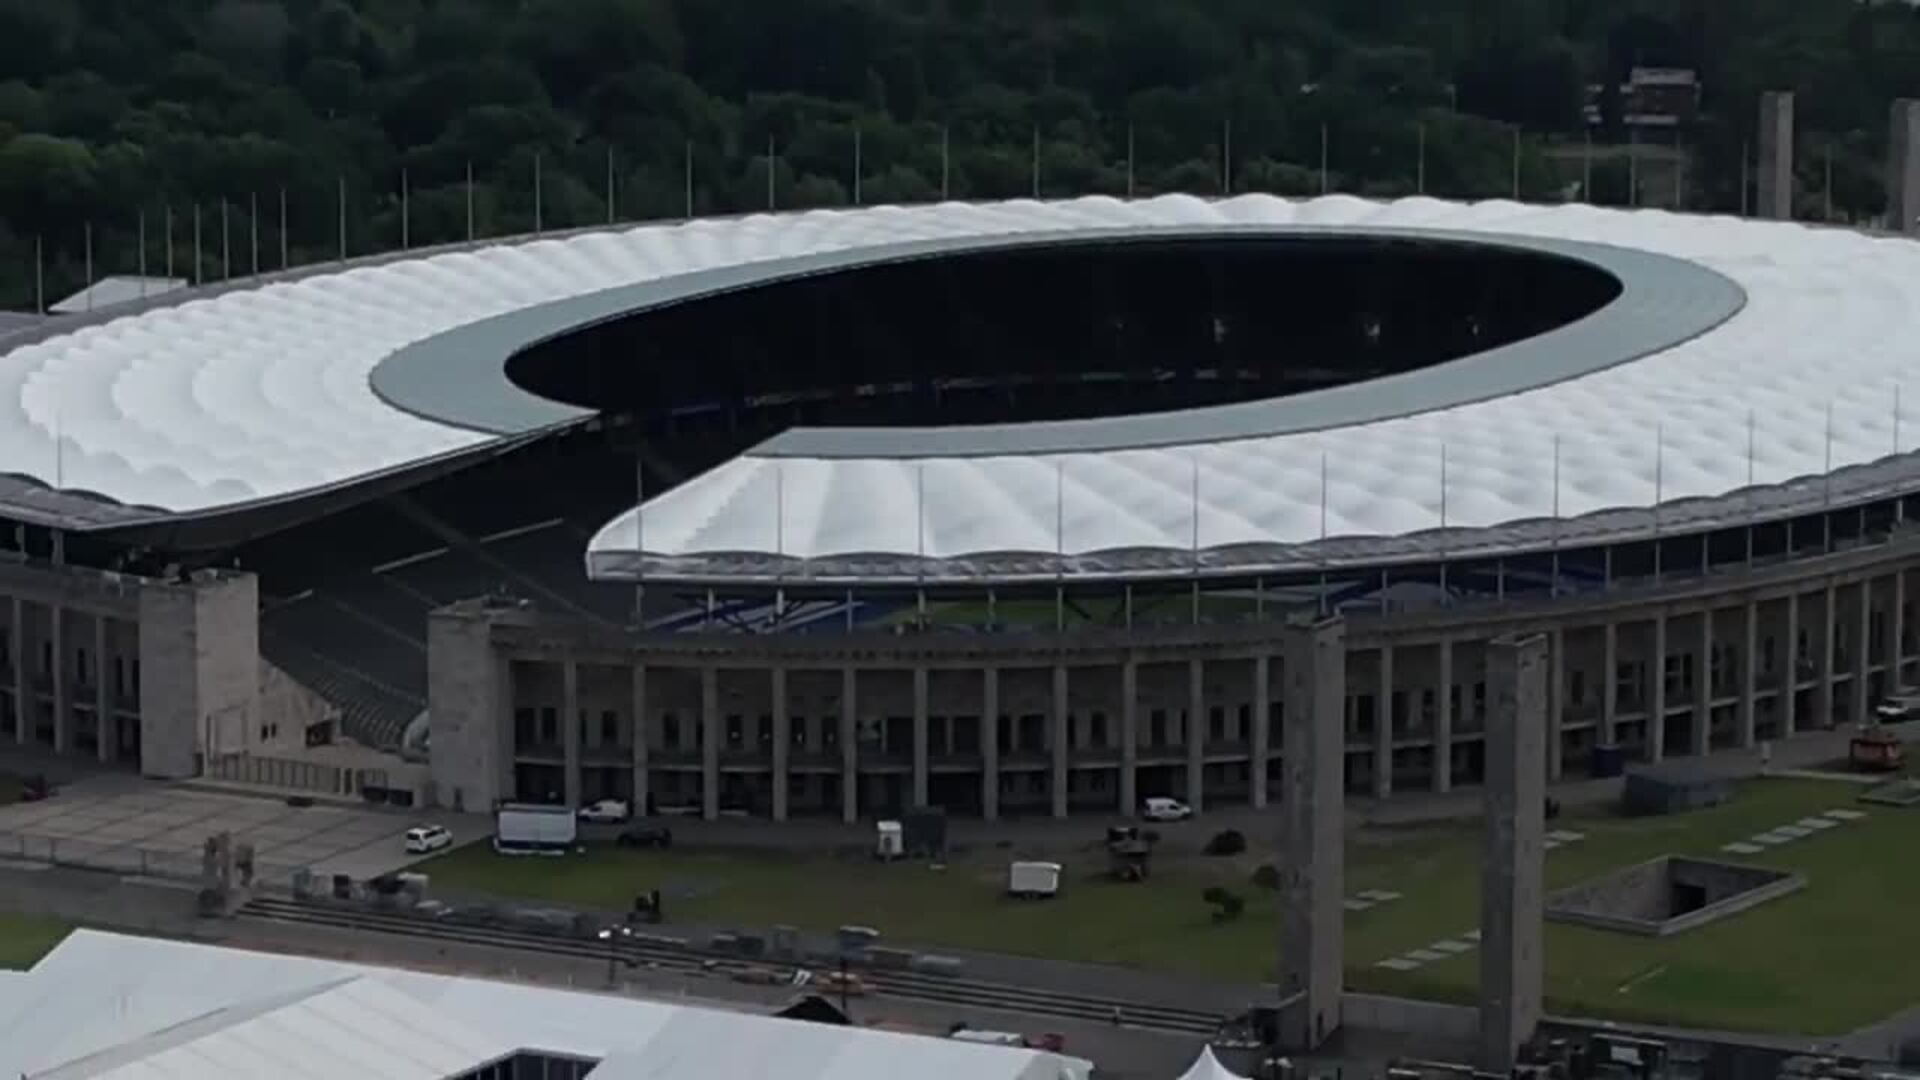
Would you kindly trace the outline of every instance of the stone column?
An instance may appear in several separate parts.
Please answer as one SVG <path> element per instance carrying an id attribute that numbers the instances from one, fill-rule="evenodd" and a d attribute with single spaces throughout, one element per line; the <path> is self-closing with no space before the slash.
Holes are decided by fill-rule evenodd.
<path id="1" fill-rule="evenodd" d="M 1205 803 L 1204 780 L 1204 765 L 1207 728 L 1203 677 L 1204 673 L 1203 660 L 1191 659 L 1188 664 L 1188 717 L 1186 734 L 1186 776 L 1187 800 L 1195 814 L 1201 813 Z"/>
<path id="2" fill-rule="evenodd" d="M 986 667 L 983 671 L 983 699 L 980 733 L 982 756 L 981 800 L 983 818 L 988 821 L 997 821 L 1000 785 L 999 752 L 999 675 L 997 667 Z"/>
<path id="3" fill-rule="evenodd" d="M 1486 737 L 1486 821 L 1481 910 L 1481 1069 L 1505 1075 L 1513 1070 L 1518 1049 L 1531 1038 L 1542 1014 L 1543 982 L 1544 771 L 1541 767 L 1548 660 L 1546 639 L 1536 636 L 1497 639 L 1488 645 L 1487 683 L 1490 700 Z"/>
<path id="4" fill-rule="evenodd" d="M 52 658 L 51 682 L 53 702 L 53 746 L 56 753 L 63 753 L 69 748 L 71 723 L 68 679 L 67 650 L 64 638 L 65 609 L 56 602 L 49 605 L 50 634 Z"/>
<path id="5" fill-rule="evenodd" d="M 1281 1044 L 1293 1052 L 1315 1050 L 1340 1027 L 1344 956 L 1344 796 L 1346 643 L 1344 621 L 1338 616 L 1318 621 L 1297 620 L 1283 630 L 1284 783 L 1281 793 L 1280 912 L 1281 930 L 1279 974 Z"/>
<path id="6" fill-rule="evenodd" d="M 1070 710 L 1068 671 L 1063 663 L 1055 663 L 1052 672 L 1052 743 L 1050 759 L 1050 780 L 1051 812 L 1055 819 L 1066 818 L 1068 810 L 1068 760 L 1071 717 Z"/>
<path id="7" fill-rule="evenodd" d="M 1618 745 L 1618 640 L 1617 625 L 1609 620 L 1603 627 L 1603 655 L 1602 708 L 1600 732 L 1601 742 L 1606 745 Z"/>
<path id="8" fill-rule="evenodd" d="M 1912 235 L 1920 231 L 1920 100 L 1896 99 L 1890 108 L 1890 132 L 1886 187 L 1888 195 L 1887 227 L 1890 231 Z"/>
<path id="9" fill-rule="evenodd" d="M 15 742 L 24 744 L 28 739 L 34 703 L 28 692 L 28 655 L 30 651 L 30 641 L 26 623 L 25 604 L 21 597 L 15 595 L 12 599 L 12 624 L 14 628 L 13 655 L 13 678 L 15 709 Z"/>
<path id="10" fill-rule="evenodd" d="M 1858 586 L 1859 606 L 1856 630 L 1856 639 L 1852 657 L 1854 690 L 1851 699 L 1852 722 L 1857 726 L 1865 727 L 1869 716 L 1871 610 L 1872 604 L 1872 577 L 1861 579 Z"/>
<path id="11" fill-rule="evenodd" d="M 104 614 L 95 614 L 94 700 L 96 724 L 96 756 L 98 761 L 104 763 L 111 761 L 118 729 L 113 716 L 108 682 L 106 675 L 110 667 L 109 651 L 109 618 Z"/>
<path id="12" fill-rule="evenodd" d="M 1793 592 L 1788 595 L 1786 603 L 1786 624 L 1783 636 L 1783 649 L 1785 656 L 1784 675 L 1785 681 L 1779 703 L 1780 717 L 1778 737 L 1791 736 L 1797 732 L 1797 694 L 1800 678 L 1798 670 L 1800 658 L 1799 645 L 1799 593 Z"/>
<path id="13" fill-rule="evenodd" d="M 1816 695 L 1816 708 L 1815 729 L 1831 726 L 1835 720 L 1833 705 L 1836 669 L 1836 628 L 1839 623 L 1837 609 L 1838 589 L 1830 581 L 1825 587 L 1822 619 L 1823 629 L 1820 646 L 1821 656 Z"/>
<path id="14" fill-rule="evenodd" d="M 1758 652 L 1758 602 L 1750 599 L 1745 607 L 1744 640 L 1740 663 L 1741 683 L 1738 725 L 1738 743 L 1741 749 L 1752 748 L 1756 738 L 1756 687 Z"/>
<path id="15" fill-rule="evenodd" d="M 1713 620 L 1713 611 L 1709 606 L 1701 610 L 1701 629 L 1696 673 L 1698 680 L 1695 690 L 1695 702 L 1690 744 L 1692 755 L 1705 756 L 1711 749 Z"/>
<path id="16" fill-rule="evenodd" d="M 1119 813 L 1124 817 L 1133 817 L 1139 810 L 1137 789 L 1138 749 L 1138 719 L 1137 662 L 1130 657 L 1123 660 L 1121 666 L 1121 758 L 1119 782 Z"/>
<path id="17" fill-rule="evenodd" d="M 1665 734 L 1666 692 L 1667 621 L 1664 613 L 1655 616 L 1653 622 L 1653 644 L 1650 663 L 1651 697 L 1645 728 L 1646 735 L 1644 757 L 1647 762 L 1657 763 L 1664 759 Z"/>
<path id="18" fill-rule="evenodd" d="M 647 685 L 647 666 L 643 659 L 636 658 L 631 671 L 631 708 L 633 720 L 631 759 L 633 803 L 632 812 L 636 817 L 648 815 L 650 810 L 650 739 L 652 727 L 649 711 Z"/>
<path id="19" fill-rule="evenodd" d="M 786 667 L 776 664 L 770 671 L 771 692 L 772 752 L 771 777 L 773 821 L 786 821 L 789 815 L 789 767 L 791 734 Z"/>
<path id="20" fill-rule="evenodd" d="M 578 664 L 571 656 L 562 661 L 562 702 L 560 720 L 563 755 L 563 796 L 565 805 L 577 808 L 581 805 L 581 727 L 578 682 Z"/>
<path id="21" fill-rule="evenodd" d="M 720 806 L 720 727 L 719 698 L 717 682 L 718 668 L 706 666 L 700 670 L 702 709 L 701 737 L 702 741 L 702 811 L 704 820 L 713 821 L 718 819 Z"/>
<path id="22" fill-rule="evenodd" d="M 1794 123 L 1794 96 L 1792 92 L 1770 91 L 1762 94 L 1759 112 L 1759 162 L 1757 182 L 1757 217 L 1778 220 L 1789 220 L 1793 217 Z"/>
<path id="23" fill-rule="evenodd" d="M 1264 809 L 1268 802 L 1268 763 L 1270 756 L 1270 714 L 1269 657 L 1264 653 L 1254 658 L 1252 665 L 1252 690 L 1249 776 L 1251 806 L 1255 809 Z"/>
<path id="24" fill-rule="evenodd" d="M 912 719 L 912 773 L 911 782 L 912 808 L 927 806 L 929 790 L 929 673 L 925 666 L 914 668 L 912 675 L 913 710 Z"/>
<path id="25" fill-rule="evenodd" d="M 1373 761 L 1373 793 L 1376 799 L 1385 799 L 1391 796 L 1393 788 L 1393 719 L 1394 647 L 1389 643 L 1379 650 L 1378 685 L 1376 704 Z"/>
<path id="26" fill-rule="evenodd" d="M 845 824 L 853 824 L 858 820 L 857 711 L 857 670 L 849 667 L 842 670 L 841 712 L 839 738 L 842 768 L 842 817 Z"/>
<path id="27" fill-rule="evenodd" d="M 1886 660 L 1886 683 L 1889 693 L 1898 693 L 1904 686 L 1903 650 L 1905 591 L 1905 570 L 1895 570 L 1891 577 L 1892 589 L 1887 623 Z"/>
<path id="28" fill-rule="evenodd" d="M 1452 734 L 1453 642 L 1449 639 L 1442 639 L 1437 646 L 1438 685 L 1433 756 L 1432 788 L 1435 793 L 1447 793 L 1451 788 L 1452 748 L 1453 741 Z"/>
<path id="29" fill-rule="evenodd" d="M 1564 692 L 1565 647 L 1563 630 L 1555 629 L 1551 634 L 1549 645 L 1549 667 L 1546 700 L 1545 763 L 1548 781 L 1558 781 L 1563 773 L 1564 737 Z"/>

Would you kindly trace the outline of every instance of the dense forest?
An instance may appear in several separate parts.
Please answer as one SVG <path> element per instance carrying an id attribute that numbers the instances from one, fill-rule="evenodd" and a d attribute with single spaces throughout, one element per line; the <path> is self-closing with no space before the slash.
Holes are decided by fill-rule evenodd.
<path id="1" fill-rule="evenodd" d="M 1705 87 L 1702 116 L 1681 135 L 1692 167 L 1676 173 L 1690 207 L 1735 209 L 1759 90 L 1798 90 L 1803 200 L 1812 212 L 1864 220 L 1879 212 L 1888 101 L 1920 92 L 1920 17 L 1912 3 L 1863 0 L 0 0 L 0 306 L 32 306 L 39 248 L 49 299 L 93 274 L 128 272 L 145 265 L 205 279 L 338 256 L 342 241 L 352 254 L 462 239 L 470 226 L 483 235 L 697 213 L 897 201 L 1107 192 L 1340 191 L 1485 196 L 1510 194 L 1516 170 L 1526 198 L 1566 198 L 1589 175 L 1597 202 L 1626 199 L 1618 155 L 1588 174 L 1564 152 L 1590 138 L 1582 113 L 1587 84 L 1615 85 L 1635 64 L 1696 68 Z M 1592 140 L 1604 149 L 1625 142 L 1611 92 Z"/>

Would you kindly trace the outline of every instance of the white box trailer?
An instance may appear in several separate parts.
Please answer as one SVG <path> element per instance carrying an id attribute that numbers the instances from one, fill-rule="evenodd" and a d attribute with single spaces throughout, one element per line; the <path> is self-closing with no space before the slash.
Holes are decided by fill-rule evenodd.
<path id="1" fill-rule="evenodd" d="M 576 845 L 578 834 L 578 823 L 574 811 L 570 807 L 508 803 L 496 808 L 496 825 L 493 843 L 495 851 L 504 854 L 564 854 Z"/>
<path id="2" fill-rule="evenodd" d="M 1061 864 L 1054 862 L 1032 861 L 1016 861 L 1009 865 L 1007 892 L 1011 896 L 1030 899 L 1050 898 L 1058 894 L 1062 869 Z"/>

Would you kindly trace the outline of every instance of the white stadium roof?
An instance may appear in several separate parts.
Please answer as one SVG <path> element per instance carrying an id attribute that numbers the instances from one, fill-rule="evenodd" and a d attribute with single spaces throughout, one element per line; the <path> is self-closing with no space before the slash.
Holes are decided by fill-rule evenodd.
<path id="1" fill-rule="evenodd" d="M 245 1080 L 353 1075 L 376 1080 L 443 1080 L 524 1051 L 599 1061 L 588 1080 L 684 1080 L 777 1075 L 806 1080 L 1085 1080 L 1089 1063 L 1055 1054 L 691 1006 L 79 930 L 26 973 L 0 973 L 0 1075 L 46 1080 Z"/>
<path id="2" fill-rule="evenodd" d="M 1757 487 L 1764 512 L 1804 509 L 1806 478 L 1855 467 L 1857 491 L 1907 484 L 1903 456 L 1920 444 L 1914 392 L 1900 397 L 1920 351 L 1920 246 L 1903 239 L 1789 224 L 1588 207 L 1253 196 L 1211 201 L 1182 196 L 827 211 L 649 226 L 406 257 L 161 305 L 37 339 L 0 356 L 0 459 L 7 471 L 165 516 L 210 513 L 318 492 L 585 416 L 512 387 L 499 370 L 514 349 L 607 313 L 931 246 L 948 251 L 1040 238 L 1241 232 L 1426 235 L 1552 250 L 1617 268 L 1627 292 L 1599 312 L 1496 363 L 1472 357 L 1414 374 L 1400 389 L 1352 387 L 1287 400 L 1284 411 L 1237 405 L 1154 418 L 917 432 L 798 432 L 779 437 L 609 523 L 588 549 L 596 576 L 709 570 L 722 576 L 833 575 L 1012 577 L 1254 564 L 1299 565 L 1304 550 L 1363 557 L 1409 557 L 1393 540 L 1497 527 L 1544 548 L 1543 518 L 1567 520 L 1570 540 L 1606 521 L 1645 533 L 1648 507 L 1670 505 L 1667 522 L 1718 520 L 1699 504 Z M 1453 553 L 1489 544 L 1455 539 Z"/>

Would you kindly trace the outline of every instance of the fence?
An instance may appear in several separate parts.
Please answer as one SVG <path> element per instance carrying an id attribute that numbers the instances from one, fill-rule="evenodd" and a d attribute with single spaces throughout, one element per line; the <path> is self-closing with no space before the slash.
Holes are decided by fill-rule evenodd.
<path id="1" fill-rule="evenodd" d="M 0 859 L 198 884 L 203 878 L 203 855 L 198 849 L 187 851 L 143 848 L 129 845 L 113 845 L 94 841 L 0 832 Z M 255 889 L 290 893 L 295 877 L 307 867 L 255 860 L 251 884 Z M 236 843 L 244 843 L 244 837 L 236 837 Z"/>
<path id="2" fill-rule="evenodd" d="M 292 758 L 253 755 L 241 753 L 211 758 L 205 764 L 203 774 L 207 779 L 354 798 L 364 786 L 386 787 L 388 783 L 386 769 L 359 769 Z"/>

